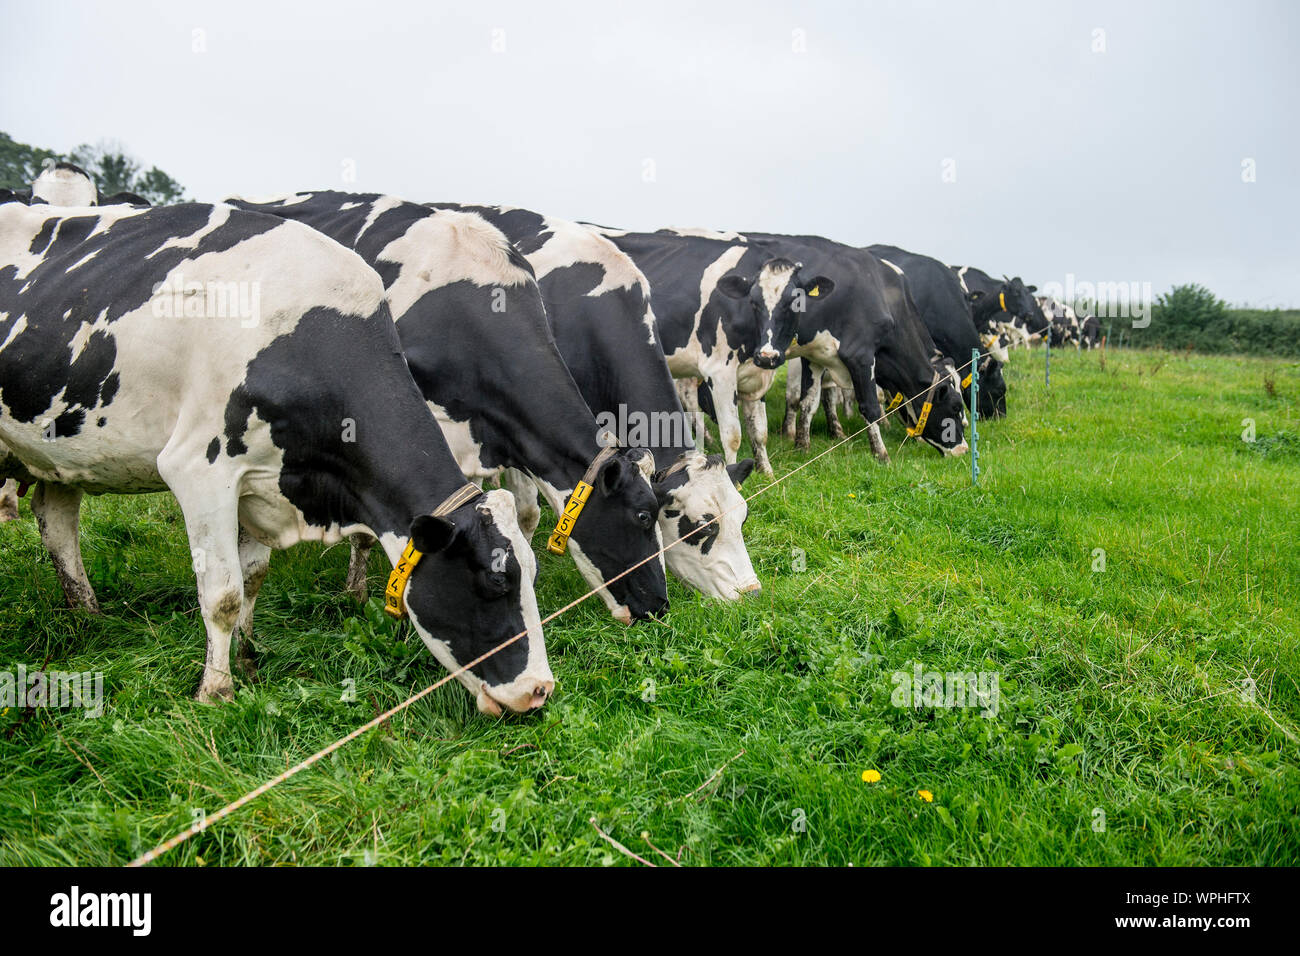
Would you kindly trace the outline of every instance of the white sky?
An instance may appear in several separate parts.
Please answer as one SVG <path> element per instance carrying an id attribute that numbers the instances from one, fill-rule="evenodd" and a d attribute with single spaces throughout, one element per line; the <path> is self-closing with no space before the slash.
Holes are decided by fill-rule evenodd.
<path id="1" fill-rule="evenodd" d="M 62 150 L 108 138 L 175 176 L 195 199 L 316 188 L 383 190 L 414 200 L 492 201 L 629 228 L 687 225 L 821 234 L 847 243 L 883 242 L 1032 281 L 1151 282 L 1157 294 L 1175 283 L 1198 280 L 1235 304 L 1300 306 L 1300 4 L 1289 2 L 757 2 L 336 2 L 92 3 L 6 1 L 0 41 L 0 127 L 21 142 Z M 1256 183 L 1241 181 L 1245 158 L 1256 161 Z M 945 159 L 955 160 L 956 182 L 941 181 Z M 1105 53 L 1092 52 L 1095 29 L 1104 30 Z M 504 31 L 504 52 L 494 52 L 494 30 Z M 195 53 L 196 29 L 207 48 Z"/>

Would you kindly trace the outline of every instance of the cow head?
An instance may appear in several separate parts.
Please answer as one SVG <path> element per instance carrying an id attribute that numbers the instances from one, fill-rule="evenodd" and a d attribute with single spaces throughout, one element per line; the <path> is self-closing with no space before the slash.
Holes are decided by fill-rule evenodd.
<path id="1" fill-rule="evenodd" d="M 773 258 L 764 263 L 756 277 L 748 277 L 737 274 L 724 275 L 716 287 L 727 297 L 741 301 L 743 309 L 747 308 L 755 333 L 749 341 L 750 357 L 759 368 L 775 369 L 784 362 L 786 350 L 796 335 L 800 317 L 811 303 L 819 302 L 830 295 L 835 285 L 828 277 L 805 275 L 801 265 L 784 258 Z"/>
<path id="2" fill-rule="evenodd" d="M 663 547 L 657 520 L 658 505 L 650 480 L 653 473 L 653 457 L 645 448 L 620 449 L 603 463 L 592 481 L 593 490 L 573 530 L 569 545 L 579 569 L 597 591 L 618 620 L 625 624 L 662 614 L 668 606 L 663 554 L 646 562 L 622 577 L 618 576 Z"/>
<path id="3" fill-rule="evenodd" d="M 518 524 L 512 494 L 493 489 L 442 517 L 423 515 L 411 522 L 410 543 L 423 554 L 407 585 L 404 599 L 413 625 L 436 658 L 452 672 L 522 633 L 515 642 L 456 676 L 475 696 L 479 711 L 498 716 L 505 709 L 520 713 L 543 706 L 555 684 L 549 665 L 533 585 L 537 561 Z"/>
<path id="4" fill-rule="evenodd" d="M 728 466 L 720 455 L 706 456 L 696 450 L 682 455 L 674 465 L 655 475 L 654 486 L 659 505 L 658 518 L 664 542 L 684 539 L 664 554 L 669 567 L 675 575 L 708 596 L 733 601 L 761 589 L 745 545 L 742 528 L 748 514 L 748 506 L 738 489 L 755 465 L 751 458 Z"/>
<path id="5" fill-rule="evenodd" d="M 1006 413 L 1006 396 L 1007 388 L 1003 372 L 1003 363 L 991 354 L 987 354 L 981 358 L 979 368 L 978 395 L 979 411 L 981 416 L 989 418 L 1003 417 Z"/>
<path id="6" fill-rule="evenodd" d="M 71 163 L 59 162 L 45 167 L 32 184 L 32 199 L 54 206 L 64 206 L 79 207 L 96 205 L 98 193 L 94 182 L 86 171 Z"/>
<path id="7" fill-rule="evenodd" d="M 938 449 L 946 456 L 959 456 L 966 453 L 968 446 L 964 437 L 964 428 L 968 423 L 959 380 L 951 363 L 937 357 L 931 362 L 935 374 L 931 386 L 927 391 L 904 403 L 900 411 L 910 428 L 915 428 L 923 415 L 925 420 L 916 438 Z M 926 413 L 924 407 L 928 401 L 931 409 Z"/>

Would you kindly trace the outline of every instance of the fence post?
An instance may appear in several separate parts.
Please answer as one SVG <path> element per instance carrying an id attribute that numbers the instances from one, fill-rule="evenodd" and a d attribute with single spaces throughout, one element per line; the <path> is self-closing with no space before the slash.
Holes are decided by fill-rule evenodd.
<path id="1" fill-rule="evenodd" d="M 1051 338 L 1052 328 L 1049 326 L 1045 340 L 1046 344 L 1045 373 L 1045 384 L 1050 389 L 1050 366 L 1051 344 Z"/>
<path id="2" fill-rule="evenodd" d="M 970 446 L 972 487 L 977 484 L 979 472 L 978 457 L 978 397 L 979 353 L 978 348 L 972 348 L 971 363 L 970 386 L 971 435 Z"/>

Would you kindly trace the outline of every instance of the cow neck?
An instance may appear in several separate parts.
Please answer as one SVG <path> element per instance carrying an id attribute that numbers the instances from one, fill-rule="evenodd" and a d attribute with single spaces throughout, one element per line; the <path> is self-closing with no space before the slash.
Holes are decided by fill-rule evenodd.
<path id="1" fill-rule="evenodd" d="M 993 316 L 1003 311 L 997 294 L 987 294 L 975 307 L 973 316 L 976 322 L 988 323 Z"/>

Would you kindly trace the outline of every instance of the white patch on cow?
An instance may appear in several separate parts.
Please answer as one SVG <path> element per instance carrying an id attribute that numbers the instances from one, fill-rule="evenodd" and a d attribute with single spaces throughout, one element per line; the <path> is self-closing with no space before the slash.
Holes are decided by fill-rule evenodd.
<path id="1" fill-rule="evenodd" d="M 446 409 L 434 402 L 425 401 L 434 415 L 458 467 L 467 479 L 478 482 L 497 477 L 501 469 L 488 467 L 482 463 L 481 454 L 482 446 L 474 439 L 469 421 L 459 421 L 452 419 Z"/>
<path id="2" fill-rule="evenodd" d="M 71 266 L 67 271 L 71 272 L 77 269 L 81 266 L 92 260 L 99 254 L 100 250 L 96 249 Z"/>
<path id="3" fill-rule="evenodd" d="M 602 268 L 601 282 L 586 292 L 587 296 L 596 297 L 611 291 L 639 288 L 646 303 L 644 320 L 649 344 L 656 344 L 656 334 L 653 311 L 650 306 L 651 292 L 648 281 L 630 257 L 603 235 L 573 222 L 546 217 L 542 229 L 551 233 L 542 247 L 530 253 L 526 257 L 539 280 L 554 270 L 571 266 L 577 263 L 594 263 Z M 494 207 L 503 211 L 505 207 Z"/>
<path id="4" fill-rule="evenodd" d="M 382 214 L 403 204 L 404 200 L 393 196 L 382 196 L 373 202 L 365 220 L 357 235 L 357 241 L 375 223 Z"/>
<path id="5" fill-rule="evenodd" d="M 964 266 L 958 270 L 956 274 L 964 293 L 970 294 L 970 290 L 964 278 L 966 273 L 970 267 Z"/>
<path id="6" fill-rule="evenodd" d="M 32 199 L 40 199 L 51 206 L 62 207 L 90 207 L 96 205 L 98 197 L 97 189 L 88 175 L 77 170 L 51 166 L 45 168 L 32 183 Z"/>
<path id="7" fill-rule="evenodd" d="M 770 260 L 763 265 L 757 280 L 763 301 L 769 317 L 775 312 L 796 269 L 795 265 L 785 261 L 775 262 Z M 766 340 L 759 345 L 759 352 L 767 350 L 774 352 L 777 346 L 773 341 L 773 329 L 769 327 Z"/>
<path id="8" fill-rule="evenodd" d="M 904 276 L 904 270 L 887 259 L 881 258 L 879 260 L 892 269 L 898 276 Z"/>
<path id="9" fill-rule="evenodd" d="M 222 202 L 229 203 L 238 201 L 252 204 L 265 205 L 277 204 L 281 206 L 291 206 L 306 202 L 312 198 L 315 193 L 307 192 L 301 193 L 281 193 L 256 196 L 232 195 L 225 198 Z"/>
<path id="10" fill-rule="evenodd" d="M 509 241 L 501 232 L 477 214 L 440 210 L 410 224 L 403 234 L 389 243 L 378 256 L 379 260 L 397 263 L 401 268 L 388 289 L 390 309 L 395 323 L 421 298 L 431 290 L 465 280 L 481 287 L 514 287 L 530 283 L 532 278 L 527 271 L 511 261 Z"/>
<path id="11" fill-rule="evenodd" d="M 848 369 L 838 354 L 839 340 L 828 330 L 822 329 L 807 343 L 797 343 L 787 350 L 787 356 L 805 358 L 829 372 L 836 385 L 845 389 L 853 389 L 853 381 Z M 871 373 L 874 381 L 874 360 Z"/>
<path id="12" fill-rule="evenodd" d="M 348 202 L 343 204 L 339 207 L 340 211 L 347 211 L 355 208 L 359 208 L 362 204 L 359 202 Z"/>
<path id="13" fill-rule="evenodd" d="M 747 238 L 738 232 L 713 230 L 703 227 L 667 227 L 664 231 L 678 236 L 687 237 L 702 238 L 727 242 L 748 242 Z"/>
<path id="14" fill-rule="evenodd" d="M 231 206 L 215 203 L 205 225 L 187 236 L 170 238 L 156 249 L 144 258 L 151 259 L 166 249 L 179 249 L 192 250 L 197 248 L 202 239 L 226 223 L 234 210 Z"/>
<path id="15" fill-rule="evenodd" d="M 663 539 L 670 543 L 679 537 L 679 522 L 683 513 L 695 527 L 708 515 L 718 517 L 715 526 L 718 532 L 707 554 L 702 550 L 709 531 L 703 531 L 670 548 L 666 553 L 668 567 L 676 576 L 709 596 L 726 600 L 735 600 L 747 593 L 761 588 L 745 544 L 742 527 L 749 507 L 724 466 L 717 464 L 710 466 L 706 457 L 698 452 L 693 452 L 686 466 L 687 481 L 670 493 L 670 499 L 659 512 L 659 523 Z M 670 510 L 682 513 L 673 517 L 665 516 Z"/>

